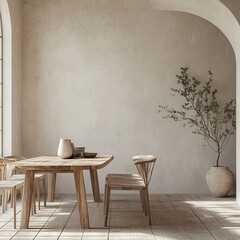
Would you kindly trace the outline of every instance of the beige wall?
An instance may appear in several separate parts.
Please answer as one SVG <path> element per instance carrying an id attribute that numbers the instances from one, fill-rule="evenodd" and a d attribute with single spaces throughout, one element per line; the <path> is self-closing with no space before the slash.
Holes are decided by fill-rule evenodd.
<path id="1" fill-rule="evenodd" d="M 240 1 L 236 0 L 220 0 L 223 4 L 227 6 L 227 7 L 234 15 L 240 24 Z"/>
<path id="2" fill-rule="evenodd" d="M 178 106 L 178 99 L 171 97 L 170 88 L 175 86 L 176 82 L 175 76 L 181 66 L 189 66 L 196 77 L 205 78 L 210 68 L 215 74 L 216 83 L 221 100 L 235 97 L 235 60 L 232 48 L 227 40 L 219 30 L 207 21 L 189 14 L 173 12 L 161 12 L 152 10 L 146 5 L 147 1 L 111 1 L 37 0 L 31 1 L 23 0 L 23 99 L 22 103 L 23 113 L 23 152 L 27 157 L 45 154 L 56 154 L 59 138 L 71 138 L 76 146 L 85 146 L 87 150 L 107 154 L 114 154 L 115 158 L 113 162 L 99 173 L 100 181 L 103 187 L 104 175 L 109 172 L 124 172 L 135 171 L 130 157 L 137 154 L 155 154 L 158 158 L 151 188 L 151 192 L 170 193 L 208 193 L 205 181 L 205 173 L 214 163 L 215 155 L 207 147 L 203 147 L 203 141 L 200 137 L 193 135 L 189 129 L 170 121 L 162 120 L 157 112 L 158 103 Z M 233 138 L 222 157 L 222 164 L 227 165 L 235 172 L 235 142 Z M 57 191 L 62 192 L 74 192 L 74 186 L 71 176 L 61 176 L 58 180 Z"/>
<path id="3" fill-rule="evenodd" d="M 21 149 L 22 137 L 21 135 L 22 131 L 21 113 L 22 111 L 21 106 L 22 74 L 22 0 L 8 0 L 11 22 L 12 33 L 12 79 L 11 86 L 9 86 L 9 90 L 11 89 L 12 98 L 11 101 L 11 106 L 9 106 L 11 108 L 12 124 L 11 122 L 12 129 L 10 129 L 10 126 L 4 128 L 5 132 L 4 139 L 7 140 L 6 135 L 8 136 L 10 131 L 11 144 L 11 148 L 9 145 L 5 148 L 4 155 L 13 154 L 21 154 Z M 6 79 L 4 84 L 10 85 L 10 83 L 6 81 L 10 81 L 10 79 Z M 10 121 L 9 117 L 7 120 L 5 117 L 5 121 Z M 8 107 L 6 106 L 4 102 L 4 106 Z M 8 132 L 5 134 L 6 130 Z M 9 104 L 9 98 L 8 101 Z"/>

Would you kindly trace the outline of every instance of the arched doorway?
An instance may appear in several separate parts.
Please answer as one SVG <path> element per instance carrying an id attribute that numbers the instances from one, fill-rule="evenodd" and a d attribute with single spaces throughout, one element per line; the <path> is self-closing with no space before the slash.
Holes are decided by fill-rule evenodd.
<path id="1" fill-rule="evenodd" d="M 12 109 L 13 105 L 12 100 L 12 35 L 11 20 L 8 2 L 7 0 L 0 0 L 0 9 L 2 21 L 3 45 L 3 83 L 4 81 L 3 88 L 3 106 L 4 104 L 3 113 L 3 133 L 4 137 L 2 154 L 5 155 L 12 153 L 12 144 L 13 140 L 12 131 Z"/>
<path id="2" fill-rule="evenodd" d="M 221 30 L 227 38 L 231 44 L 233 48 L 235 54 L 236 60 L 236 71 L 237 93 L 236 97 L 237 103 L 237 130 L 236 134 L 237 138 L 237 145 L 240 139 L 240 125 L 239 123 L 240 119 L 239 108 L 239 104 L 240 88 L 238 83 L 240 82 L 240 47 L 239 43 L 240 37 L 240 27 L 237 20 L 231 12 L 223 3 L 218 0 L 208 0 L 204 1 L 200 0 L 184 0 L 180 1 L 176 0 L 151 0 L 153 8 L 158 10 L 165 11 L 179 11 L 193 14 L 207 20 L 213 24 Z M 237 147 L 236 164 L 236 182 L 237 186 L 236 190 L 237 198 L 237 202 L 240 203 L 240 178 L 239 174 L 240 170 L 240 153 Z"/>

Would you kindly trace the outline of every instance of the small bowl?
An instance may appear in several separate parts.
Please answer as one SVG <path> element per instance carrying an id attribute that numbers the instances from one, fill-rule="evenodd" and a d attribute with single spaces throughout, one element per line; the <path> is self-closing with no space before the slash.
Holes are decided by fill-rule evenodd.
<path id="1" fill-rule="evenodd" d="M 78 156 L 82 154 L 85 150 L 85 147 L 75 147 L 74 150 L 75 150 L 75 154 Z"/>
<path id="2" fill-rule="evenodd" d="M 97 154 L 98 153 L 84 152 L 83 153 L 83 157 L 86 158 L 95 158 Z"/>

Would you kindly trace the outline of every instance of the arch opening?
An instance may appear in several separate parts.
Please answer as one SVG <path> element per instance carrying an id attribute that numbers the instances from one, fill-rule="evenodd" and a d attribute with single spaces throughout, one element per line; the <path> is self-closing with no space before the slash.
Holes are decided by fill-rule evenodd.
<path id="1" fill-rule="evenodd" d="M 237 146 L 240 139 L 240 115 L 239 111 L 240 97 L 240 89 L 239 85 L 240 79 L 240 47 L 239 43 L 240 35 L 240 27 L 236 18 L 232 13 L 223 3 L 218 0 L 209 0 L 205 1 L 199 0 L 185 0 L 181 1 L 175 0 L 151 0 L 152 6 L 155 9 L 162 11 L 179 11 L 189 13 L 198 16 L 207 20 L 221 30 L 231 44 L 233 48 L 236 60 L 236 90 L 237 112 L 237 119 L 236 142 Z M 237 201 L 240 205 L 240 178 L 239 174 L 240 170 L 240 153 L 237 147 L 236 150 L 236 193 Z"/>
<path id="2" fill-rule="evenodd" d="M 12 131 L 12 32 L 10 12 L 8 2 L 7 0 L 0 0 L 0 9 L 2 21 L 3 48 L 3 67 L 2 71 L 3 81 L 3 106 L 4 104 L 3 111 L 3 140 L 2 147 L 3 145 L 2 154 L 7 155 L 12 153 L 12 144 L 13 140 Z"/>

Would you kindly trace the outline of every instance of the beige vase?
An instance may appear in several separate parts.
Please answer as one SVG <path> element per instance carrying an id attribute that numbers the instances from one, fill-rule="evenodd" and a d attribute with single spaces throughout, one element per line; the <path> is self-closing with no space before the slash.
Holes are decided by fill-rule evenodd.
<path id="1" fill-rule="evenodd" d="M 69 139 L 60 139 L 59 145 L 58 148 L 58 152 L 57 152 L 59 157 L 64 159 L 69 158 L 71 158 L 73 153 L 72 148 L 71 140 Z"/>
<path id="2" fill-rule="evenodd" d="M 211 167 L 211 169 L 207 172 L 206 177 L 207 184 L 209 188 L 210 191 L 214 197 L 225 197 L 230 191 L 233 185 L 234 179 L 234 175 L 231 170 L 227 167 L 221 166 L 217 167 Z"/>

